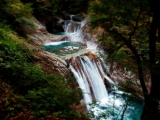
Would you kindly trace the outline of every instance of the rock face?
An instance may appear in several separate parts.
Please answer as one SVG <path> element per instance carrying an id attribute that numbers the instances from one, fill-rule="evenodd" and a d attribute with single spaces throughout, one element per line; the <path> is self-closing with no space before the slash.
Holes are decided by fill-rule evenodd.
<path id="1" fill-rule="evenodd" d="M 41 49 L 41 46 L 45 43 L 56 41 L 60 41 L 64 39 L 64 37 L 62 36 L 56 36 L 50 33 L 46 30 L 46 26 L 38 21 L 38 20 L 33 17 L 33 21 L 36 26 L 36 31 L 34 33 L 27 35 L 29 40 L 30 46 L 35 52 L 36 52 L 35 57 L 37 60 L 37 64 L 38 64 L 44 69 L 48 71 L 55 72 L 57 71 L 58 72 L 62 74 L 63 75 L 70 71 L 66 66 L 67 66 L 66 62 L 62 59 L 52 55 L 51 53 L 44 51 Z"/>
<path id="2" fill-rule="evenodd" d="M 85 54 L 90 60 L 92 60 L 96 61 L 98 59 L 97 56 L 96 57 L 93 53 L 89 51 L 89 52 Z"/>
<path id="3" fill-rule="evenodd" d="M 37 62 L 37 65 L 38 63 L 40 67 L 41 65 L 41 69 L 42 68 L 46 71 L 50 73 L 60 73 L 65 76 L 66 75 L 70 72 L 70 69 L 66 67 L 67 65 L 65 61 L 57 57 L 56 57 L 49 53 L 44 51 L 37 51 L 37 55 L 36 53 L 35 58 Z"/>
<path id="4" fill-rule="evenodd" d="M 44 43 L 56 41 L 61 41 L 62 38 L 63 40 L 63 36 L 56 36 L 50 33 L 46 30 L 46 26 L 38 21 L 37 19 L 33 17 L 32 20 L 34 23 L 36 27 L 36 29 L 34 33 L 28 35 L 26 36 L 30 39 L 29 41 L 32 45 L 37 46 L 37 47 L 43 45 Z"/>

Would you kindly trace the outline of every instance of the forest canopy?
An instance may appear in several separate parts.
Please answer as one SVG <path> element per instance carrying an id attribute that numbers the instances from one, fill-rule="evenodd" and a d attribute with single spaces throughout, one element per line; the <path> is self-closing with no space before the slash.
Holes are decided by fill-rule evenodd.
<path id="1" fill-rule="evenodd" d="M 160 71 L 160 65 L 159 60 L 160 58 L 159 53 L 160 19 L 160 4 L 156 1 L 147 0 L 149 1 L 142 0 L 142 1 L 135 0 L 131 2 L 126 0 L 120 1 L 122 0 L 96 0 L 91 2 L 88 10 L 91 16 L 90 24 L 93 28 L 100 26 L 104 28 L 104 32 L 100 39 L 102 42 L 103 47 L 108 53 L 109 51 L 110 60 L 115 61 L 133 71 L 137 72 L 139 79 L 140 85 L 142 89 L 145 102 L 145 104 L 142 115 L 141 119 L 146 120 L 150 120 L 154 115 L 154 119 L 160 119 L 159 109 L 159 105 L 160 95 L 157 91 L 159 91 L 159 87 L 160 83 L 159 80 L 160 74 L 159 69 Z M 151 78 L 146 78 L 146 74 L 146 70 L 149 71 L 147 74 L 149 74 Z"/>

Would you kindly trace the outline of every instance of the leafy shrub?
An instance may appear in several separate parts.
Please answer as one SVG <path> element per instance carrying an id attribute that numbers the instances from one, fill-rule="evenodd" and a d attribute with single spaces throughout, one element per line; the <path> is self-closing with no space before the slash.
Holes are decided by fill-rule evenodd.
<path id="1" fill-rule="evenodd" d="M 62 116 L 63 115 L 69 116 L 67 114 L 72 111 L 72 109 L 70 105 L 74 103 L 77 99 L 76 94 L 77 92 L 66 87 L 65 82 L 64 84 L 63 78 L 56 76 L 56 78 L 51 77 L 52 79 L 52 81 L 50 81 L 48 86 L 45 88 L 41 88 L 35 91 L 34 90 L 30 91 L 29 92 L 26 96 L 26 100 L 27 99 L 30 101 L 32 113 L 38 115 L 43 115 L 56 113 Z"/>
<path id="2" fill-rule="evenodd" d="M 22 40 L 17 37 L 13 37 L 17 39 L 17 40 L 14 39 L 9 35 L 11 31 L 8 27 L 1 23 L 0 24 L 0 92 L 3 92 L 2 97 L 0 97 L 0 115 L 0 119 L 10 118 L 17 115 L 25 109 L 27 109 L 27 111 L 31 111 L 34 116 L 41 117 L 45 118 L 48 114 L 54 116 L 59 115 L 65 118 L 72 119 L 80 115 L 72 109 L 71 104 L 76 103 L 79 99 L 77 90 L 74 90 L 70 88 L 67 82 L 72 80 L 65 80 L 64 82 L 64 78 L 60 75 L 49 75 L 44 72 L 41 68 L 33 63 L 32 58 L 33 60 L 32 54 L 25 44 L 21 44 L 17 41 Z"/>
<path id="3" fill-rule="evenodd" d="M 28 17 L 31 16 L 32 12 L 32 8 L 30 6 L 32 5 L 29 3 L 24 4 L 19 0 L 4 0 L 0 1 L 0 17 L 1 15 L 0 21 L 5 21 L 12 26 L 13 29 L 20 33 L 24 36 L 25 32 L 30 33 L 33 31 L 34 31 L 34 27 L 33 23 L 30 22 L 32 21 L 29 21 Z"/>
<path id="4" fill-rule="evenodd" d="M 0 118 L 1 120 L 8 119 L 12 116 L 17 115 L 17 113 L 19 113 L 23 111 L 23 110 L 27 108 L 28 104 L 28 102 L 23 96 L 17 95 L 16 96 L 15 92 L 12 87 L 11 87 L 7 84 L 4 82 L 3 83 L 1 79 L 0 81 L 0 94 L 1 92 L 0 101 L 1 101 L 0 104 Z"/>
<path id="5" fill-rule="evenodd" d="M 0 3 L 1 7 L 0 5 L 1 14 L 0 12 L 1 18 L 2 19 L 7 19 L 5 20 L 12 22 L 12 24 L 17 17 L 27 16 L 31 14 L 32 12 L 31 4 L 27 3 L 28 4 L 24 4 L 19 0 L 4 0 L 0 1 Z"/>
<path id="6" fill-rule="evenodd" d="M 0 45 L 0 62 L 0 73 L 1 71 L 0 77 L 8 79 L 6 81 L 17 88 L 15 89 L 19 89 L 19 92 L 21 89 L 21 92 L 25 92 L 29 89 L 38 88 L 36 87 L 41 86 L 45 85 L 46 81 L 46 76 L 42 70 L 37 66 L 30 62 L 30 59 L 32 59 L 30 55 L 26 55 L 27 51 L 26 52 L 24 44 L 23 47 L 14 41 L 13 42 L 12 38 L 7 36 L 3 31 L 4 30 L 0 30 L 1 34 L 0 35 L 1 40 Z M 30 54 L 29 50 L 28 53 L 29 54 Z M 27 50 L 27 46 L 26 49 Z M 27 58 L 28 56 L 28 60 Z"/>
<path id="7" fill-rule="evenodd" d="M 19 17 L 21 18 L 16 18 L 15 22 L 16 26 L 17 24 L 16 31 L 19 33 L 23 36 L 27 35 L 25 34 L 30 34 L 34 32 L 36 27 L 35 26 L 35 25 L 32 21 L 25 17 Z"/>

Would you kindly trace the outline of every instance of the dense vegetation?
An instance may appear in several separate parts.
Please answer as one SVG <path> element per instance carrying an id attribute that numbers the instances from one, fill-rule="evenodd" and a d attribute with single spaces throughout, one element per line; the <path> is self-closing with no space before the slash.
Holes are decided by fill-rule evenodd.
<path id="1" fill-rule="evenodd" d="M 77 91 L 73 90 L 69 87 L 69 83 L 65 82 L 62 76 L 57 74 L 53 75 L 46 74 L 40 67 L 34 64 L 34 58 L 32 55 L 35 53 L 31 51 L 25 46 L 24 39 L 18 37 L 14 32 L 8 28 L 10 27 L 3 25 L 5 24 L 0 24 L 0 81 L 0 90 L 1 94 L 0 99 L 0 120 L 7 119 L 15 118 L 24 119 L 30 119 L 29 117 L 33 116 L 41 118 L 45 118 L 49 115 L 54 115 L 54 116 L 58 115 L 63 118 L 70 119 L 78 117 L 78 113 L 73 110 L 70 105 L 78 100 Z"/>
<path id="2" fill-rule="evenodd" d="M 159 73 L 160 65 L 159 60 L 160 58 L 159 53 L 160 45 L 159 47 L 160 25 L 160 5 L 157 1 L 153 1 L 149 0 L 148 1 L 142 0 L 143 1 L 134 0 L 131 2 L 126 0 L 120 1 L 122 0 L 95 0 L 90 3 L 89 12 L 91 16 L 91 20 L 90 22 L 92 27 L 101 27 L 105 30 L 102 36 L 99 37 L 102 42 L 103 48 L 108 52 L 110 60 L 118 63 L 137 74 L 139 77 L 139 88 L 141 88 L 144 97 L 145 103 L 141 119 L 146 120 L 151 120 L 153 117 L 155 120 L 160 119 L 160 112 L 159 107 L 160 94 L 156 91 L 159 91 L 160 85 L 159 81 L 160 71 Z M 150 75 L 150 78 L 146 79 L 146 75 Z M 147 88 L 146 84 L 151 84 Z M 133 84 L 132 81 L 129 86 Z M 128 82 L 127 84 L 126 88 L 128 86 Z"/>
<path id="3" fill-rule="evenodd" d="M 35 51 L 30 49 L 27 42 L 26 34 L 31 34 L 35 29 L 34 23 L 30 20 L 31 16 L 35 15 L 35 17 L 44 18 L 42 17 L 52 16 L 56 14 L 63 9 L 65 10 L 73 6 L 69 6 L 66 8 L 62 8 L 65 6 L 59 3 L 62 2 L 67 2 L 67 4 L 75 6 L 76 9 L 78 7 L 76 6 L 85 2 L 84 0 L 74 3 L 70 0 L 66 1 L 50 0 L 34 0 L 30 1 L 20 0 L 1 0 L 0 3 L 0 51 L 0 107 L 0 120 L 13 119 L 20 119 L 24 120 L 37 119 L 69 119 L 67 120 L 76 119 L 81 119 L 80 113 L 77 113 L 75 109 L 73 109 L 72 105 L 79 102 L 79 90 L 73 89 L 68 85 L 72 82 L 73 78 L 68 78 L 64 80 L 64 76 L 60 75 L 57 71 L 56 74 L 50 74 L 46 71 L 44 71 L 37 65 L 34 57 Z M 78 13 L 80 9 L 74 10 Z"/>

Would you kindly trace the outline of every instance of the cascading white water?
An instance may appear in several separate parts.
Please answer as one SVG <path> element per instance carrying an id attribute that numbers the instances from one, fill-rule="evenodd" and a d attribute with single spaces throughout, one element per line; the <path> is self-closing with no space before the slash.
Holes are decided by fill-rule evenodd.
<path id="1" fill-rule="evenodd" d="M 81 27 L 81 22 L 75 22 L 71 20 L 66 20 L 64 23 L 64 31 L 67 33 L 74 33 L 78 31 Z"/>
<path id="2" fill-rule="evenodd" d="M 136 102 L 134 97 L 127 93 L 120 91 L 114 86 L 114 90 L 108 95 L 108 92 L 104 84 L 104 77 L 110 84 L 114 84 L 114 83 L 105 73 L 104 69 L 106 69 L 104 63 L 99 59 L 88 59 L 90 58 L 86 56 L 82 56 L 80 57 L 72 58 L 71 61 L 70 68 L 74 75 L 80 88 L 82 89 L 83 93 L 83 98 L 85 103 L 88 110 L 92 114 L 94 114 L 94 118 L 92 115 L 91 120 L 122 120 L 122 118 L 125 120 L 132 120 L 137 119 L 135 120 L 140 120 L 140 116 L 134 116 L 135 114 L 138 115 L 141 113 L 143 102 L 139 101 Z M 97 105 L 91 104 L 95 100 L 99 102 L 96 102 Z M 125 116 L 123 116 L 124 112 L 125 110 Z M 130 107 L 129 104 L 133 104 Z M 127 97 L 127 95 L 129 96 L 131 97 Z"/>
<path id="3" fill-rule="evenodd" d="M 71 64 L 70 67 L 70 68 L 74 75 L 80 88 L 81 88 L 84 94 L 83 93 L 84 100 L 87 106 L 87 109 L 89 109 L 88 104 L 93 102 L 93 100 L 100 101 L 100 102 L 108 97 L 108 92 L 104 84 L 104 82 L 103 78 L 107 78 L 105 79 L 108 80 L 109 83 L 113 84 L 113 81 L 110 80 L 109 77 L 106 76 L 102 68 L 102 66 L 100 62 L 99 63 L 95 63 L 95 61 L 91 61 L 88 57 L 84 56 L 83 58 L 79 58 L 80 63 L 83 68 L 84 69 L 79 70 L 78 68 L 74 68 Z M 74 15 L 71 15 L 71 20 L 69 20 L 65 21 L 65 26 L 64 28 L 65 32 L 73 33 L 67 35 L 69 36 L 71 41 L 78 42 L 84 42 L 87 44 L 87 48 L 93 52 L 96 51 L 97 45 L 94 41 L 90 40 L 87 40 L 84 35 L 81 28 L 87 23 L 87 19 L 81 22 L 76 22 L 72 21 L 72 16 Z M 94 100 L 92 96 L 90 95 L 93 94 L 94 98 Z M 92 90 L 89 89 L 92 88 Z M 93 93 L 90 92 L 93 91 Z M 73 28 L 74 26 L 74 30 Z"/>
<path id="4" fill-rule="evenodd" d="M 70 15 L 70 19 L 73 20 L 73 16 L 76 16 L 74 15 Z"/>
<path id="5" fill-rule="evenodd" d="M 103 80 L 94 61 L 93 62 L 87 57 L 85 55 L 83 59 L 85 60 L 80 59 L 81 63 L 83 67 L 84 72 L 86 73 L 88 78 L 89 78 L 89 82 L 91 83 L 91 86 L 93 90 L 95 98 L 97 101 L 100 101 L 104 99 L 108 96 L 108 93 L 103 82 Z"/>
<path id="6" fill-rule="evenodd" d="M 114 82 L 105 74 L 100 61 L 97 62 L 97 63 L 100 70 L 103 75 L 106 79 L 106 80 L 112 84 L 114 84 Z M 105 64 L 104 62 L 103 64 Z"/>
<path id="7" fill-rule="evenodd" d="M 90 60 L 87 56 L 83 56 L 82 58 L 77 58 L 81 67 L 75 67 L 73 64 L 73 67 L 71 63 L 70 68 L 74 75 L 80 88 L 82 89 L 84 97 L 84 100 L 87 106 L 88 111 L 89 109 L 88 103 L 92 103 L 95 100 L 101 102 L 107 99 L 108 97 L 108 92 L 104 84 L 104 82 L 103 78 L 106 77 L 106 76 L 102 68 L 102 66 L 100 62 L 95 62 L 94 60 Z M 112 81 L 108 78 L 107 77 L 108 82 L 113 84 L 113 81 Z M 92 93 L 89 91 L 93 91 L 93 95 L 91 96 Z M 91 88 L 92 90 L 89 89 Z"/>
<path id="8" fill-rule="evenodd" d="M 104 117 L 106 118 L 97 118 L 91 120 L 113 120 L 113 119 L 117 120 L 121 120 L 121 114 L 123 114 L 124 107 L 128 98 L 123 95 L 123 92 L 119 93 L 119 90 L 115 87 L 116 89 L 111 91 L 109 95 L 107 90 L 108 88 L 108 84 L 109 82 L 109 86 L 115 83 L 105 74 L 107 70 L 108 74 L 110 66 L 105 64 L 103 59 L 99 60 L 100 59 L 93 60 L 95 59 L 90 59 L 86 56 L 84 55 L 80 57 L 76 57 L 77 61 L 73 62 L 71 62 L 70 67 L 70 68 L 74 75 L 76 79 L 79 86 L 83 92 L 83 98 L 85 103 L 88 110 L 88 111 L 92 111 L 95 116 L 99 116 L 103 117 L 103 113 L 107 113 L 107 116 Z M 82 30 L 82 29 L 85 25 L 87 23 L 87 19 L 81 22 L 76 22 L 72 20 L 73 15 L 71 15 L 71 20 L 69 20 L 65 21 L 64 28 L 66 35 L 70 38 L 69 41 L 79 42 L 83 42 L 87 44 L 87 49 L 93 53 L 93 54 L 97 53 L 97 46 L 99 46 L 95 43 L 95 39 L 91 38 L 92 37 L 83 31 L 83 30 L 87 29 L 86 28 Z M 134 104 L 130 107 L 128 107 L 127 116 L 124 116 L 124 120 L 134 120 L 130 117 L 136 118 L 134 119 L 139 120 L 140 117 L 135 117 L 135 114 L 140 114 L 142 108 L 138 110 L 134 103 Z M 98 107 L 96 106 L 91 106 L 94 100 L 99 101 Z M 115 92 L 118 96 L 119 97 L 115 97 Z M 143 103 L 138 103 L 137 105 L 141 104 L 141 107 Z M 56 43 L 53 43 L 58 45 L 59 43 L 60 42 Z M 110 112 L 106 112 L 107 109 Z M 128 105 L 129 101 L 127 101 Z"/>
<path id="9" fill-rule="evenodd" d="M 70 41 L 79 42 L 84 42 L 87 46 L 87 50 L 90 51 L 91 51 L 96 54 L 98 52 L 97 47 L 97 45 L 91 36 L 87 33 L 84 34 L 83 30 L 82 32 L 82 28 L 86 25 L 88 21 L 88 17 L 84 20 L 80 22 L 76 22 L 72 20 L 72 17 L 75 15 L 70 15 L 71 20 L 66 20 L 64 23 L 64 30 L 66 34 L 67 32 L 68 37 L 69 35 Z"/>
<path id="10" fill-rule="evenodd" d="M 65 32 L 67 32 L 68 33 L 71 27 L 71 22 L 67 23 L 65 21 L 66 26 L 65 24 L 66 27 Z"/>
<path id="11" fill-rule="evenodd" d="M 89 85 L 85 77 L 84 72 L 82 75 L 77 71 L 70 65 L 70 68 L 74 75 L 77 81 L 77 82 L 83 93 L 83 95 L 84 101 L 88 110 L 90 109 L 89 104 L 93 103 L 92 102 L 92 99 L 90 90 Z"/>

